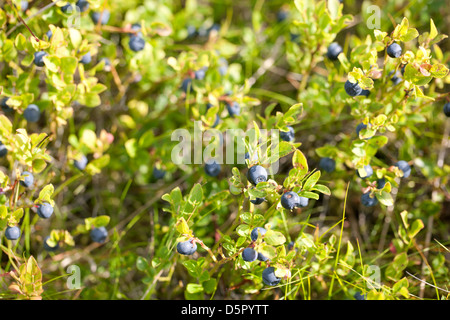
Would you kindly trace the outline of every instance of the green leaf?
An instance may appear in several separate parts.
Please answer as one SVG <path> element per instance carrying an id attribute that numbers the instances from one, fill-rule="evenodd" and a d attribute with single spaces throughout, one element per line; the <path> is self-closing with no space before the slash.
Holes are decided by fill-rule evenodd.
<path id="1" fill-rule="evenodd" d="M 383 191 L 381 191 L 381 194 L 377 193 L 375 193 L 376 198 L 377 198 L 380 203 L 386 206 L 391 206 L 394 204 L 393 199 L 390 193 Z"/>
<path id="2" fill-rule="evenodd" d="M 428 37 L 428 39 L 433 40 L 438 34 L 437 28 L 436 27 L 432 18 L 430 18 L 430 31 Z"/>
<path id="3" fill-rule="evenodd" d="M 305 183 L 304 182 L 303 189 L 307 191 L 311 190 L 312 186 L 313 188 L 314 186 L 320 178 L 321 174 L 320 171 L 316 171 L 316 172 L 309 176 Z"/>
<path id="4" fill-rule="evenodd" d="M 136 266 L 139 271 L 145 271 L 149 266 L 147 259 L 146 259 L 143 257 L 139 256 L 136 261 Z"/>
<path id="5" fill-rule="evenodd" d="M 217 280 L 214 278 L 212 278 L 202 283 L 204 290 L 207 294 L 211 294 L 216 290 L 217 284 Z"/>
<path id="6" fill-rule="evenodd" d="M 107 226 L 108 225 L 110 221 L 110 217 L 106 215 L 100 215 L 102 216 L 95 217 L 93 221 L 93 223 L 94 227 L 98 228 Z"/>
<path id="7" fill-rule="evenodd" d="M 409 28 L 405 33 L 400 36 L 400 40 L 404 42 L 407 42 L 412 40 L 419 36 L 419 35 L 418 31 L 414 28 Z"/>
<path id="8" fill-rule="evenodd" d="M 265 242 L 269 245 L 276 246 L 284 244 L 286 241 L 286 240 L 285 236 L 280 232 L 269 229 L 265 234 L 264 238 Z"/>
<path id="9" fill-rule="evenodd" d="M 181 234 L 190 234 L 190 229 L 186 221 L 182 216 L 181 218 L 179 218 L 176 224 L 176 230 Z"/>
<path id="10" fill-rule="evenodd" d="M 196 293 L 203 292 L 204 289 L 202 285 L 200 284 L 189 283 L 186 288 L 187 292 L 193 294 L 191 293 Z"/>
<path id="11" fill-rule="evenodd" d="M 195 205 L 197 205 L 201 203 L 203 199 L 203 191 L 201 185 L 197 183 L 194 186 L 191 190 L 190 192 L 188 201 L 192 204 Z"/>

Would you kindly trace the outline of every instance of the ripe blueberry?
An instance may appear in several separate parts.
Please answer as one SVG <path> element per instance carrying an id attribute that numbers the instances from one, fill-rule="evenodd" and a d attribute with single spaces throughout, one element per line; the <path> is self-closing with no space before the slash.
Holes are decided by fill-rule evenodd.
<path id="1" fill-rule="evenodd" d="M 155 167 L 153 169 L 153 173 L 152 173 L 154 178 L 158 180 L 163 178 L 165 176 L 166 172 L 167 171 L 165 171 L 161 169 L 161 170 Z"/>
<path id="2" fill-rule="evenodd" d="M 220 58 L 219 61 L 219 74 L 222 76 L 226 75 L 228 68 L 228 61 L 224 58 Z"/>
<path id="3" fill-rule="evenodd" d="M 264 262 L 268 260 L 268 258 L 261 253 L 258 252 L 257 259 L 260 261 Z"/>
<path id="4" fill-rule="evenodd" d="M 251 239 L 252 241 L 256 241 L 258 239 L 259 233 L 261 236 L 265 236 L 263 235 L 268 231 L 265 228 L 261 227 L 255 227 L 251 232 Z"/>
<path id="5" fill-rule="evenodd" d="M 192 241 L 194 239 L 189 239 L 189 240 L 182 242 L 178 242 L 177 247 L 177 252 L 183 255 L 191 255 L 195 253 L 197 249 L 197 244 Z"/>
<path id="6" fill-rule="evenodd" d="M 400 57 L 402 53 L 402 49 L 400 45 L 396 43 L 393 43 L 387 47 L 387 54 L 392 58 L 396 58 Z"/>
<path id="7" fill-rule="evenodd" d="M 282 195 L 280 200 L 281 204 L 285 209 L 290 210 L 291 210 L 300 204 L 300 196 L 296 193 L 292 191 L 288 191 Z"/>
<path id="8" fill-rule="evenodd" d="M 365 167 L 364 165 L 364 169 L 366 173 L 366 175 L 364 176 L 360 176 L 359 171 L 357 171 L 358 178 L 359 176 L 361 179 L 365 179 L 369 177 L 373 174 L 373 170 L 371 166 L 370 165 L 366 165 Z"/>
<path id="9" fill-rule="evenodd" d="M 61 7 L 61 11 L 65 13 L 71 13 L 73 10 L 72 4 L 68 3 L 70 4 L 65 5 Z"/>
<path id="10" fill-rule="evenodd" d="M 139 35 L 134 35 L 130 37 L 129 42 L 129 46 L 132 51 L 137 52 L 138 52 L 144 49 L 146 41 Z"/>
<path id="11" fill-rule="evenodd" d="M 327 51 L 327 57 L 331 60 L 337 60 L 340 53 L 344 52 L 342 48 L 338 43 L 334 42 L 330 44 Z"/>
<path id="12" fill-rule="evenodd" d="M 210 176 L 215 177 L 221 172 L 221 165 L 214 160 L 208 160 L 205 164 L 204 171 L 205 169 L 206 174 Z"/>
<path id="13" fill-rule="evenodd" d="M 365 90 L 362 90 L 360 94 L 359 95 L 359 96 L 363 96 L 368 97 L 370 93 L 370 90 L 369 90 L 363 89 Z"/>
<path id="14" fill-rule="evenodd" d="M 357 84 L 359 83 L 353 83 L 348 80 L 345 83 L 344 88 L 347 94 L 351 96 L 357 96 L 361 94 L 362 90 L 362 88 Z"/>
<path id="15" fill-rule="evenodd" d="M 289 14 L 289 12 L 285 10 L 281 9 L 277 12 L 277 20 L 278 22 L 282 22 L 286 20 L 288 18 Z"/>
<path id="16" fill-rule="evenodd" d="M 183 80 L 181 86 L 182 90 L 186 93 L 191 93 L 193 91 L 192 84 L 192 79 L 188 77 Z"/>
<path id="17" fill-rule="evenodd" d="M 0 158 L 3 157 L 5 157 L 8 151 L 5 145 L 0 141 Z"/>
<path id="18" fill-rule="evenodd" d="M 247 178 L 253 185 L 257 185 L 259 182 L 263 182 L 267 181 L 268 176 L 267 172 L 265 168 L 259 165 L 255 165 L 255 166 L 250 167 L 247 174 Z"/>
<path id="19" fill-rule="evenodd" d="M 20 229 L 18 226 L 14 226 L 12 227 L 8 226 L 5 231 L 5 237 L 9 240 L 17 240 L 20 236 L 21 234 Z"/>
<path id="20" fill-rule="evenodd" d="M 231 117 L 238 116 L 240 113 L 240 108 L 239 104 L 235 101 L 226 104 L 228 112 Z"/>
<path id="21" fill-rule="evenodd" d="M 273 267 L 267 267 L 262 273 L 262 279 L 265 284 L 270 286 L 274 286 L 278 284 L 281 280 L 280 278 L 276 277 L 275 272 L 275 268 Z"/>
<path id="22" fill-rule="evenodd" d="M 85 12 L 89 7 L 89 2 L 85 0 L 79 0 L 76 2 L 76 6 L 78 6 L 80 11 L 81 12 Z"/>
<path id="23" fill-rule="evenodd" d="M 361 292 L 357 292 L 354 294 L 354 298 L 357 300 L 366 300 L 367 296 L 367 294 L 362 295 Z"/>
<path id="24" fill-rule="evenodd" d="M 100 59 L 100 63 L 102 61 L 104 61 L 104 66 L 103 70 L 107 72 L 111 71 L 111 61 L 107 58 L 105 57 Z"/>
<path id="25" fill-rule="evenodd" d="M 50 218 L 53 213 L 54 209 L 53 208 L 49 203 L 46 202 L 38 206 L 37 211 L 38 216 L 42 218 L 46 219 Z"/>
<path id="26" fill-rule="evenodd" d="M 204 67 L 194 72 L 195 76 L 195 79 L 199 80 L 203 80 L 205 78 L 206 72 L 208 69 L 208 67 Z"/>
<path id="27" fill-rule="evenodd" d="M 327 157 L 323 157 L 325 158 L 321 158 L 319 162 L 319 167 L 325 171 L 330 173 L 334 171 L 336 166 L 335 160 L 331 158 Z"/>
<path id="28" fill-rule="evenodd" d="M 371 197 L 370 192 L 368 192 L 363 194 L 362 194 L 361 198 L 361 202 L 364 206 L 369 207 L 375 206 L 378 202 L 377 198 L 374 196 L 375 197 Z"/>
<path id="29" fill-rule="evenodd" d="M 90 236 L 93 242 L 101 243 L 105 242 L 108 233 L 105 227 L 100 227 L 98 228 L 91 229 Z"/>
<path id="30" fill-rule="evenodd" d="M 83 64 L 88 64 L 90 63 L 92 59 L 91 54 L 92 53 L 88 52 L 84 55 L 83 55 L 80 61 Z"/>
<path id="31" fill-rule="evenodd" d="M 46 33 L 48 39 L 50 42 L 50 40 L 52 36 L 52 31 L 50 30 L 49 29 Z"/>
<path id="32" fill-rule="evenodd" d="M 12 109 L 7 103 L 7 101 L 10 99 L 7 97 L 4 98 L 0 100 L 0 105 L 3 111 L 5 112 L 9 112 L 13 111 L 13 107 Z"/>
<path id="33" fill-rule="evenodd" d="M 59 243 L 56 244 L 56 246 L 52 247 L 47 243 L 47 240 L 50 239 L 50 236 L 47 236 L 44 240 L 44 245 L 43 243 L 44 249 L 48 252 L 53 252 L 59 249 Z"/>
<path id="34" fill-rule="evenodd" d="M 256 198 L 253 200 L 251 200 L 249 201 L 256 205 L 258 205 L 264 202 L 265 200 L 265 198 Z"/>
<path id="35" fill-rule="evenodd" d="M 399 160 L 395 165 L 397 167 L 403 172 L 403 178 L 408 178 L 411 172 L 411 168 L 407 162 L 403 160 Z"/>
<path id="36" fill-rule="evenodd" d="M 377 180 L 377 189 L 383 189 L 386 183 L 386 181 L 384 177 L 382 178 Z"/>
<path id="37" fill-rule="evenodd" d="M 88 160 L 86 156 L 84 155 L 80 155 L 82 156 L 78 159 L 74 160 L 74 165 L 77 169 L 81 170 L 81 171 L 85 169 L 88 162 Z"/>
<path id="38" fill-rule="evenodd" d="M 106 24 L 109 20 L 110 16 L 110 12 L 109 11 L 105 9 L 102 13 L 100 12 L 93 12 L 92 17 L 94 24 L 98 24 L 99 21 L 101 17 L 101 19 L 100 23 L 103 25 Z"/>
<path id="39" fill-rule="evenodd" d="M 40 118 L 40 114 L 41 114 L 40 110 L 38 106 L 34 104 L 31 104 L 24 110 L 23 114 L 24 118 L 29 122 L 37 122 Z"/>
<path id="40" fill-rule="evenodd" d="M 309 202 L 309 198 L 303 197 L 300 196 L 299 198 L 299 202 L 297 206 L 300 207 L 305 207 L 307 206 Z"/>
<path id="41" fill-rule="evenodd" d="M 43 67 L 44 65 L 44 63 L 43 58 L 48 55 L 48 53 L 44 51 L 38 51 L 34 53 L 34 59 L 33 61 L 36 66 Z"/>
<path id="42" fill-rule="evenodd" d="M 450 117 L 450 102 L 448 102 L 444 105 L 443 110 L 444 114 L 448 117 Z"/>
<path id="43" fill-rule="evenodd" d="M 257 259 L 258 253 L 252 248 L 245 248 L 242 252 L 242 257 L 244 261 L 251 262 L 255 261 Z"/>
<path id="44" fill-rule="evenodd" d="M 287 125 L 288 131 L 280 131 L 280 138 L 284 141 L 291 142 L 293 141 L 295 137 L 295 133 L 293 127 Z"/>
<path id="45" fill-rule="evenodd" d="M 189 25 L 187 27 L 186 25 L 187 31 L 187 38 L 192 38 L 196 36 L 197 36 L 197 30 L 195 26 Z"/>
<path id="46" fill-rule="evenodd" d="M 397 85 L 402 82 L 402 78 L 397 75 L 399 74 L 394 74 L 394 71 L 391 71 L 389 74 L 390 77 L 391 75 L 393 76 L 389 79 L 394 83 L 392 84 Z"/>
<path id="47" fill-rule="evenodd" d="M 362 129 L 366 129 L 367 127 L 367 125 L 363 123 L 360 123 L 356 128 L 356 133 L 359 139 L 359 134 Z"/>
<path id="48" fill-rule="evenodd" d="M 289 251 L 293 249 L 294 249 L 295 242 L 293 241 L 292 241 L 288 243 L 287 248 Z"/>
<path id="49" fill-rule="evenodd" d="M 32 186 L 34 182 L 34 177 L 31 172 L 25 171 L 23 173 L 22 171 L 21 177 L 20 184 L 25 187 L 28 188 Z"/>

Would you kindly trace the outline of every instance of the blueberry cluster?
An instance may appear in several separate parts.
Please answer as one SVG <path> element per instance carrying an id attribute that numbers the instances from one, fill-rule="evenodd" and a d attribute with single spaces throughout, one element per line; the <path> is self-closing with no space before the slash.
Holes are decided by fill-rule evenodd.
<path id="1" fill-rule="evenodd" d="M 243 260 L 247 262 L 252 262 L 258 260 L 264 262 L 268 260 L 268 258 L 261 253 L 258 252 L 251 247 L 248 247 L 243 250 L 241 255 L 242 255 Z M 252 244 L 258 239 L 260 235 L 263 237 L 267 231 L 265 228 L 261 227 L 256 227 L 251 231 L 251 235 Z"/>

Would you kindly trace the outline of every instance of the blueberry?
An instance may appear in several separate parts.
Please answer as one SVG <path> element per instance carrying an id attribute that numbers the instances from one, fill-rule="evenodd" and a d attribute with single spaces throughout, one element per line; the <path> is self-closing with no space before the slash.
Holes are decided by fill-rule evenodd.
<path id="1" fill-rule="evenodd" d="M 377 189 L 383 189 L 386 183 L 386 179 L 384 177 L 382 178 L 377 180 Z"/>
<path id="2" fill-rule="evenodd" d="M 403 178 L 407 178 L 409 177 L 411 172 L 411 168 L 407 162 L 403 160 L 399 160 L 395 165 L 397 167 L 403 172 Z"/>
<path id="3" fill-rule="evenodd" d="M 204 169 L 207 175 L 214 177 L 218 176 L 221 171 L 221 165 L 214 160 L 208 160 L 205 164 L 205 165 Z"/>
<path id="4" fill-rule="evenodd" d="M 100 59 L 100 63 L 102 61 L 104 61 L 104 66 L 103 70 L 108 72 L 111 71 L 111 61 L 107 58 L 105 57 Z"/>
<path id="5" fill-rule="evenodd" d="M 9 226 L 8 226 L 5 231 L 5 237 L 9 240 L 16 240 L 20 237 L 21 233 L 20 228 L 16 226 L 11 227 Z"/>
<path id="6" fill-rule="evenodd" d="M 92 19 L 94 23 L 94 24 L 98 24 L 101 16 L 101 21 L 99 22 L 103 25 L 108 23 L 110 17 L 110 13 L 109 11 L 105 9 L 102 13 L 100 12 L 93 12 L 92 15 Z"/>
<path id="7" fill-rule="evenodd" d="M 373 197 L 370 196 L 370 192 L 368 192 L 363 194 L 362 194 L 361 198 L 361 202 L 364 206 L 369 207 L 375 206 L 378 202 L 377 198 L 375 196 Z"/>
<path id="8" fill-rule="evenodd" d="M 403 64 L 400 69 L 402 75 L 404 75 L 405 69 L 407 64 Z"/>
<path id="9" fill-rule="evenodd" d="M 344 52 L 342 48 L 338 43 L 334 42 L 330 44 L 327 51 L 327 57 L 331 60 L 337 60 L 340 53 Z"/>
<path id="10" fill-rule="evenodd" d="M 231 117 L 238 116 L 239 116 L 240 112 L 240 105 L 235 101 L 231 102 L 233 103 L 228 103 L 226 104 L 228 112 Z"/>
<path id="11" fill-rule="evenodd" d="M 289 251 L 293 249 L 294 249 L 295 242 L 293 241 L 292 241 L 288 243 L 287 248 Z"/>
<path id="12" fill-rule="evenodd" d="M 253 200 L 251 200 L 249 201 L 256 205 L 258 205 L 264 202 L 265 200 L 265 198 L 256 198 Z"/>
<path id="13" fill-rule="evenodd" d="M 359 95 L 359 96 L 363 96 L 368 97 L 370 94 L 370 90 L 369 90 L 363 89 L 365 90 L 362 90 L 360 94 Z"/>
<path id="14" fill-rule="evenodd" d="M 397 85 L 402 82 L 402 78 L 400 77 L 396 74 L 394 74 L 394 71 L 391 71 L 389 74 L 389 76 L 394 75 L 389 79 L 394 83 L 392 84 Z"/>
<path id="15" fill-rule="evenodd" d="M 79 7 L 80 12 L 85 12 L 89 7 L 89 2 L 85 0 L 79 0 L 76 2 L 76 6 Z"/>
<path id="16" fill-rule="evenodd" d="M 251 262 L 255 261 L 257 258 L 258 254 L 254 249 L 250 248 L 245 248 L 242 252 L 242 257 L 244 261 Z"/>
<path id="17" fill-rule="evenodd" d="M 129 40 L 129 46 L 132 51 L 137 52 L 138 52 L 144 49 L 146 43 L 144 39 L 139 35 L 133 35 L 135 36 L 131 36 Z"/>
<path id="18" fill-rule="evenodd" d="M 219 60 L 219 74 L 222 76 L 226 75 L 228 68 L 228 62 L 225 58 L 221 57 Z"/>
<path id="19" fill-rule="evenodd" d="M 219 33 L 220 32 L 220 28 L 221 28 L 219 24 L 215 23 L 212 26 L 207 29 L 207 31 L 208 35 L 212 33 L 210 32 L 215 32 Z"/>
<path id="20" fill-rule="evenodd" d="M 307 206 L 309 202 L 309 198 L 303 197 L 300 196 L 299 198 L 299 202 L 297 206 L 300 207 L 305 207 Z"/>
<path id="21" fill-rule="evenodd" d="M 366 129 L 367 127 L 367 125 L 363 123 L 360 123 L 356 128 L 356 133 L 359 138 L 359 134 L 362 129 Z"/>
<path id="22" fill-rule="evenodd" d="M 56 244 L 56 246 L 52 247 L 47 243 L 47 240 L 50 239 L 50 236 L 47 236 L 44 240 L 44 245 L 43 243 L 44 249 L 48 252 L 53 252 L 59 249 L 59 243 Z"/>
<path id="23" fill-rule="evenodd" d="M 91 54 L 92 53 L 88 52 L 84 55 L 83 55 L 80 61 L 83 64 L 88 64 L 90 63 L 92 59 Z"/>
<path id="24" fill-rule="evenodd" d="M 281 9 L 277 12 L 277 20 L 278 22 L 282 22 L 286 20 L 288 18 L 289 14 L 289 12 L 285 10 Z"/>
<path id="25" fill-rule="evenodd" d="M 75 159 L 74 162 L 74 166 L 78 169 L 82 171 L 85 169 L 88 162 L 88 160 L 86 156 L 84 155 L 80 155 L 82 156 L 78 159 Z"/>
<path id="26" fill-rule="evenodd" d="M 300 204 L 300 196 L 296 193 L 292 191 L 288 191 L 282 195 L 280 200 L 281 204 L 285 209 L 290 210 L 291 210 Z"/>
<path id="27" fill-rule="evenodd" d="M 393 43 L 387 47 L 387 54 L 392 58 L 396 58 L 400 57 L 402 53 L 402 49 L 400 45 L 396 43 Z"/>
<path id="28" fill-rule="evenodd" d="M 185 78 L 182 82 L 181 86 L 182 90 L 186 93 L 191 93 L 193 91 L 192 84 L 192 79 L 190 78 Z"/>
<path id="29" fill-rule="evenodd" d="M 91 229 L 90 236 L 93 242 L 101 243 L 105 242 L 108 233 L 105 227 L 100 227 L 98 228 Z"/>
<path id="30" fill-rule="evenodd" d="M 357 96 L 361 94 L 362 90 L 362 88 L 357 84 L 359 83 L 353 83 L 348 80 L 345 83 L 344 88 L 347 94 L 351 96 Z"/>
<path id="31" fill-rule="evenodd" d="M 48 39 L 50 42 L 50 40 L 52 36 L 52 31 L 50 30 L 49 29 L 46 33 Z"/>
<path id="32" fill-rule="evenodd" d="M 327 157 L 323 157 L 325 158 L 321 158 L 319 162 L 319 167 L 325 171 L 330 173 L 334 171 L 336 166 L 335 160 L 331 158 Z"/>
<path id="33" fill-rule="evenodd" d="M 38 216 L 42 218 L 46 219 L 50 218 L 53 213 L 54 209 L 53 208 L 49 203 L 46 202 L 38 206 L 37 211 Z"/>
<path id="34" fill-rule="evenodd" d="M 3 111 L 6 112 L 11 112 L 13 111 L 13 107 L 12 109 L 8 104 L 7 106 L 7 101 L 10 99 L 7 97 L 4 98 L 0 100 L 0 105 Z"/>
<path id="35" fill-rule="evenodd" d="M 211 126 L 214 128 L 219 124 L 220 120 L 220 118 L 218 114 L 216 114 L 216 119 L 213 125 Z"/>
<path id="36" fill-rule="evenodd" d="M 444 105 L 443 110 L 444 114 L 448 117 L 450 117 L 450 102 L 448 102 Z"/>
<path id="37" fill-rule="evenodd" d="M 263 236 L 267 231 L 265 228 L 261 227 L 256 227 L 251 231 L 251 235 L 250 236 L 252 241 L 256 241 L 257 240 L 259 235 Z"/>
<path id="38" fill-rule="evenodd" d="M 359 292 L 357 292 L 354 294 L 354 298 L 357 300 L 366 300 L 367 296 L 367 294 L 363 295 Z"/>
<path id="39" fill-rule="evenodd" d="M 288 131 L 280 131 L 279 136 L 280 134 L 280 138 L 284 141 L 291 142 L 293 141 L 295 137 L 295 133 L 293 127 L 287 125 Z"/>
<path id="40" fill-rule="evenodd" d="M 48 53 L 44 51 L 38 51 L 34 53 L 34 59 L 33 61 L 36 66 L 43 67 L 44 65 L 44 63 L 43 58 L 48 55 Z"/>
<path id="41" fill-rule="evenodd" d="M 365 179 L 369 177 L 373 174 L 373 170 L 371 166 L 370 165 L 366 165 L 365 167 L 364 165 L 365 172 L 366 170 L 366 175 L 364 176 L 360 176 L 359 171 L 357 171 L 358 178 L 359 176 L 361 179 Z"/>
<path id="42" fill-rule="evenodd" d="M 268 176 L 267 172 L 265 168 L 259 165 L 255 165 L 255 166 L 250 167 L 247 174 L 247 178 L 253 185 L 257 185 L 259 182 L 263 182 L 267 181 Z"/>
<path id="43" fill-rule="evenodd" d="M 258 252 L 257 259 L 260 261 L 264 262 L 268 260 L 268 258 L 261 253 Z"/>
<path id="44" fill-rule="evenodd" d="M 177 247 L 177 252 L 183 255 L 191 255 L 195 253 L 197 249 L 197 244 L 193 242 L 193 239 L 189 239 L 189 240 L 182 242 L 178 242 Z"/>
<path id="45" fill-rule="evenodd" d="M 73 9 L 72 4 L 68 4 L 66 5 L 65 5 L 61 7 L 61 11 L 65 13 L 69 13 L 73 12 Z"/>
<path id="46" fill-rule="evenodd" d="M 249 152 L 246 152 L 244 156 L 244 158 L 249 160 L 252 161 L 258 161 L 259 157 L 258 159 L 258 155 L 256 151 L 255 151 L 252 157 L 250 159 L 250 155 Z"/>
<path id="47" fill-rule="evenodd" d="M 0 141 L 0 158 L 3 157 L 5 157 L 8 151 L 8 150 L 4 144 Z"/>
<path id="48" fill-rule="evenodd" d="M 153 177 L 158 180 L 163 178 L 165 176 L 166 172 L 167 171 L 165 171 L 161 169 L 161 170 L 155 167 L 153 169 Z"/>
<path id="49" fill-rule="evenodd" d="M 20 184 L 25 187 L 28 188 L 32 186 L 34 182 L 34 177 L 31 172 L 25 171 L 23 172 L 22 172 L 21 176 L 23 180 L 20 180 Z"/>
<path id="50" fill-rule="evenodd" d="M 280 278 L 276 277 L 275 272 L 275 268 L 273 267 L 267 267 L 262 273 L 262 279 L 265 284 L 270 286 L 274 286 L 278 284 L 281 280 Z"/>
<path id="51" fill-rule="evenodd" d="M 208 69 L 208 67 L 204 67 L 194 72 L 195 76 L 195 79 L 199 80 L 203 80 L 205 78 L 206 72 Z"/>
<path id="52" fill-rule="evenodd" d="M 197 28 L 195 26 L 189 25 L 185 28 L 187 28 L 187 38 L 192 38 L 196 36 L 197 36 Z"/>
<path id="53" fill-rule="evenodd" d="M 30 104 L 24 111 L 23 115 L 25 119 L 29 122 L 37 122 L 40 118 L 40 110 L 38 106 L 34 104 Z"/>

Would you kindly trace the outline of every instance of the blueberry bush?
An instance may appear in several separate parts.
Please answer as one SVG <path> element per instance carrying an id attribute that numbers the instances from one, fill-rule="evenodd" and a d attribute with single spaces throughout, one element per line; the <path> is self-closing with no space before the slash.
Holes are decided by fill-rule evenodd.
<path id="1" fill-rule="evenodd" d="M 363 300 L 426 299 L 449 300 L 450 223 L 449 154 L 450 111 L 449 28 L 450 7 L 442 0 L 398 0 L 362 1 L 349 0 L 237 1 L 8 0 L 0 2 L 0 298 L 5 299 L 225 299 L 304 300 L 308 299 Z M 245 132 L 235 139 L 233 132 Z"/>

